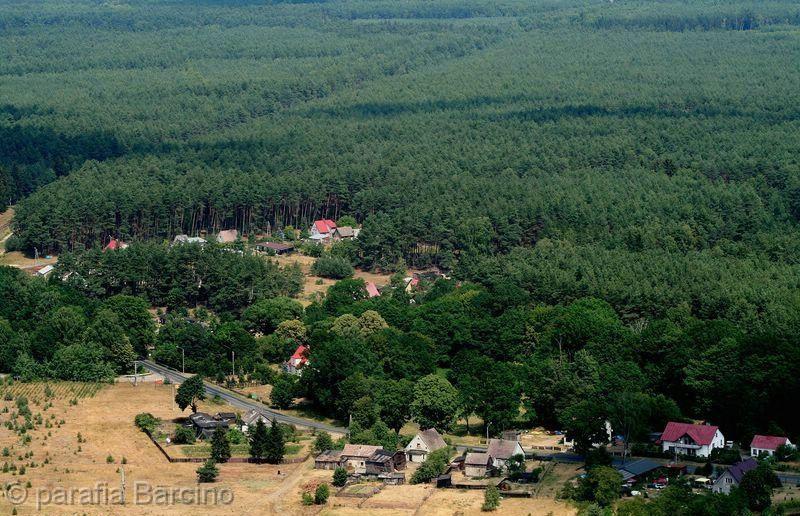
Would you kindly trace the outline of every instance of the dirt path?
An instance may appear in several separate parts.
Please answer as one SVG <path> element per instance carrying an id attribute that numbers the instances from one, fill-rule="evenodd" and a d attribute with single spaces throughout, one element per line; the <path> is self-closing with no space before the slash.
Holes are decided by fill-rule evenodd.
<path id="1" fill-rule="evenodd" d="M 286 477 L 280 485 L 277 490 L 269 494 L 266 499 L 271 514 L 280 514 L 283 510 L 283 502 L 285 502 L 288 494 L 295 489 L 308 471 L 313 469 L 314 461 L 313 457 L 310 457 L 291 472 Z"/>

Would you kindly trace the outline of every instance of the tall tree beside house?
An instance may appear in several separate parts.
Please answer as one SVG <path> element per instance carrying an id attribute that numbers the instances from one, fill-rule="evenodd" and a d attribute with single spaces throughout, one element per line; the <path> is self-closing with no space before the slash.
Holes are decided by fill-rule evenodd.
<path id="1" fill-rule="evenodd" d="M 328 450 L 333 449 L 334 445 L 333 439 L 329 433 L 324 431 L 319 431 L 315 439 L 314 444 L 314 451 L 318 453 Z"/>
<path id="2" fill-rule="evenodd" d="M 269 431 L 263 421 L 259 419 L 256 424 L 254 429 L 250 436 L 249 451 L 251 458 L 256 459 L 256 461 L 260 461 L 265 458 L 269 444 Z"/>
<path id="3" fill-rule="evenodd" d="M 282 461 L 285 454 L 285 448 L 284 435 L 278 424 L 273 420 L 271 428 L 269 430 L 266 441 L 264 459 L 271 464 L 278 464 Z"/>
<path id="4" fill-rule="evenodd" d="M 291 406 L 297 392 L 297 381 L 295 376 L 287 374 L 278 374 L 273 382 L 273 387 L 270 395 L 270 399 L 273 406 L 282 409 L 286 409 Z"/>
<path id="5" fill-rule="evenodd" d="M 212 434 L 211 447 L 211 458 L 218 463 L 226 462 L 231 456 L 231 448 L 230 443 L 227 437 L 227 431 L 221 427 L 217 427 Z"/>
<path id="6" fill-rule="evenodd" d="M 181 410 L 184 410 L 191 405 L 192 412 L 197 413 L 197 402 L 205 399 L 205 387 L 203 377 L 199 375 L 194 375 L 183 382 L 178 388 L 175 398 L 175 402 Z"/>
<path id="7" fill-rule="evenodd" d="M 743 492 L 747 500 L 749 508 L 754 511 L 764 511 L 772 504 L 772 496 L 774 489 L 781 486 L 781 482 L 773 471 L 771 465 L 766 461 L 761 461 L 756 468 L 746 472 L 739 485 L 740 490 Z"/>
<path id="8" fill-rule="evenodd" d="M 435 428 L 447 432 L 452 426 L 458 411 L 458 394 L 455 388 L 444 378 L 438 375 L 432 374 L 418 380 L 414 388 L 414 396 L 411 406 L 412 417 L 417 421 L 422 429 Z"/>

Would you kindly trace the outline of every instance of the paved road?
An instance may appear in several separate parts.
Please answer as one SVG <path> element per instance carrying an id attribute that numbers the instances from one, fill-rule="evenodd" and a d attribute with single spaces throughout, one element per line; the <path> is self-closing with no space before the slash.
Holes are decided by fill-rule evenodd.
<path id="1" fill-rule="evenodd" d="M 307 419 L 287 415 L 271 410 L 258 401 L 251 400 L 234 392 L 205 381 L 206 392 L 212 396 L 217 395 L 230 404 L 236 407 L 247 410 L 253 409 L 271 419 L 284 423 L 338 433 L 346 433 L 346 429 Z M 180 383 L 191 376 L 148 360 L 137 361 L 143 367 L 148 370 L 161 375 L 176 383 Z"/>

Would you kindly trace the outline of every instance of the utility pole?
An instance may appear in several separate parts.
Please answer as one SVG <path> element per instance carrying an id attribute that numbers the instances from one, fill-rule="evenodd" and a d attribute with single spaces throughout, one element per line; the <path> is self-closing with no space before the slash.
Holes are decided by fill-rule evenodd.
<path id="1" fill-rule="evenodd" d="M 491 424 L 491 422 L 488 422 L 486 426 L 486 443 L 488 447 L 489 441 L 489 427 Z"/>
<path id="2" fill-rule="evenodd" d="M 137 386 L 137 382 L 138 376 L 137 371 L 138 361 L 134 361 L 134 384 L 135 388 Z"/>
<path id="3" fill-rule="evenodd" d="M 125 505 L 125 497 L 126 485 L 125 478 L 124 465 L 120 465 L 121 483 L 121 502 L 120 500 L 121 505 Z"/>
<path id="4" fill-rule="evenodd" d="M 182 354 L 182 373 L 185 374 L 185 350 L 182 346 L 181 348 Z"/>
<path id="5" fill-rule="evenodd" d="M 232 381 L 235 381 L 235 351 L 232 350 Z"/>

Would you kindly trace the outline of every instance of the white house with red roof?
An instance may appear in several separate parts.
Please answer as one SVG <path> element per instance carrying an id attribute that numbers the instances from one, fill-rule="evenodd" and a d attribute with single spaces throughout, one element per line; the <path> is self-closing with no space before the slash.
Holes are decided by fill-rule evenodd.
<path id="1" fill-rule="evenodd" d="M 724 437 L 717 426 L 672 422 L 668 422 L 658 442 L 662 445 L 662 451 L 690 456 L 708 457 L 713 449 L 723 448 L 725 444 Z"/>
<path id="2" fill-rule="evenodd" d="M 289 359 L 284 365 L 286 371 L 291 374 L 299 374 L 304 367 L 308 364 L 308 353 L 309 349 L 308 346 L 300 345 Z"/>
<path id="3" fill-rule="evenodd" d="M 750 445 L 751 455 L 753 457 L 758 457 L 762 455 L 773 456 L 778 447 L 785 445 L 792 447 L 794 446 L 787 437 L 764 435 L 760 435 L 756 434 L 753 438 Z"/>
<path id="4" fill-rule="evenodd" d="M 318 219 L 312 225 L 310 231 L 310 238 L 313 240 L 327 240 L 331 238 L 337 228 L 336 223 L 329 219 Z"/>

